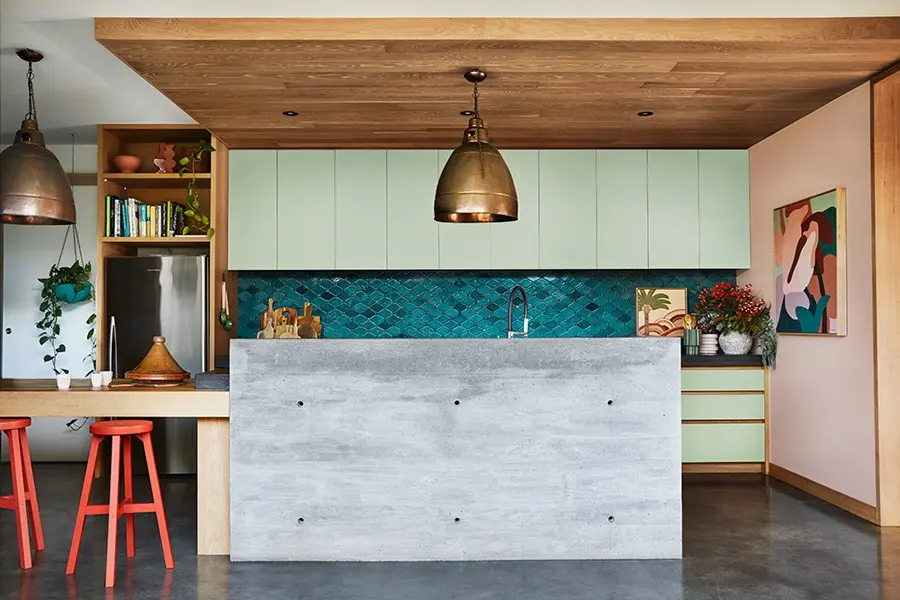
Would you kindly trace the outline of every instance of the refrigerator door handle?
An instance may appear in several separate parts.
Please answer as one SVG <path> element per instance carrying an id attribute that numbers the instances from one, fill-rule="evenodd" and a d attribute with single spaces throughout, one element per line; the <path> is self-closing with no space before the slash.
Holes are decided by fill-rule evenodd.
<path id="1" fill-rule="evenodd" d="M 202 278 L 200 287 L 201 291 L 201 305 L 203 313 L 201 319 L 202 323 L 201 344 L 201 362 L 202 372 L 209 371 L 208 345 L 209 333 L 210 312 L 212 308 L 209 303 L 208 294 L 208 283 L 209 281 L 207 256 L 201 255 L 201 268 Z"/>
<path id="2" fill-rule="evenodd" d="M 110 320 L 109 336 L 108 351 L 108 369 L 112 371 L 114 377 L 119 377 L 118 368 L 118 351 L 116 335 L 116 328 L 115 317 L 111 315 Z"/>

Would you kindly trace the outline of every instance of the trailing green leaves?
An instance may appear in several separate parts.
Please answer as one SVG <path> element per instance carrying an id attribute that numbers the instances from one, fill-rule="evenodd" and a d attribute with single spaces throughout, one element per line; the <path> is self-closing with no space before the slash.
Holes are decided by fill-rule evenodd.
<path id="1" fill-rule="evenodd" d="M 48 353 L 44 355 L 43 361 L 50 364 L 55 374 L 68 373 L 66 369 L 60 368 L 57 361 L 60 354 L 65 353 L 67 349 L 65 345 L 57 342 L 61 332 L 59 320 L 63 313 L 63 304 L 68 302 L 57 297 L 56 288 L 61 285 L 70 284 L 76 293 L 89 290 L 87 295 L 77 302 L 93 299 L 93 289 L 90 281 L 91 269 L 91 263 L 82 264 L 77 260 L 70 266 L 60 267 L 56 265 L 52 266 L 47 277 L 38 279 L 41 285 L 39 310 L 42 314 L 40 320 L 36 322 L 36 328 L 40 331 L 39 340 L 40 345 L 48 348 Z M 96 317 L 93 313 L 87 322 L 90 327 L 89 336 L 93 337 L 93 325 Z"/>
<path id="2" fill-rule="evenodd" d="M 214 230 L 210 225 L 209 217 L 201 214 L 200 194 L 196 182 L 196 171 L 205 156 L 215 152 L 215 148 L 206 140 L 201 140 L 198 144 L 188 147 L 190 153 L 178 160 L 178 172 L 181 177 L 187 174 L 191 177 L 187 184 L 185 217 L 193 224 L 186 224 L 181 231 L 183 235 L 189 234 L 192 228 L 201 233 L 205 233 L 210 239 L 214 234 Z"/>

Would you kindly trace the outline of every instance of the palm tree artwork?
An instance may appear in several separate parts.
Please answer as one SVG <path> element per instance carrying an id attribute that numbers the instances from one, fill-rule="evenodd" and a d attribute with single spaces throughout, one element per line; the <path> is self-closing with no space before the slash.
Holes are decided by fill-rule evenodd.
<path id="1" fill-rule="evenodd" d="M 636 288 L 636 308 L 639 319 L 637 330 L 638 336 L 678 336 L 683 335 L 683 318 L 686 313 L 687 298 L 685 289 Z M 655 311 L 667 311 L 658 318 L 651 320 L 651 314 Z"/>

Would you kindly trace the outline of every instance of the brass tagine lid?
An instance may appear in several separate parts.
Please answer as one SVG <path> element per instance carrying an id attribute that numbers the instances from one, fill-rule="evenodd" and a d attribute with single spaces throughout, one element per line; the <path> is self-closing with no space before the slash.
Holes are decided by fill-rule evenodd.
<path id="1" fill-rule="evenodd" d="M 155 384 L 166 383 L 176 383 L 188 379 L 191 375 L 182 369 L 169 352 L 165 344 L 165 336 L 154 336 L 152 346 L 144 358 L 136 368 L 125 373 L 125 377 L 139 383 Z"/>

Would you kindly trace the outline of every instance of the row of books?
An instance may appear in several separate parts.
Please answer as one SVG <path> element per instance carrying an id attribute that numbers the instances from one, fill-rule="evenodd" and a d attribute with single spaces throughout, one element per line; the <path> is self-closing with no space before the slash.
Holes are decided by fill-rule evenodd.
<path id="1" fill-rule="evenodd" d="M 186 207 L 178 202 L 166 201 L 155 205 L 147 204 L 134 198 L 126 198 L 110 195 L 106 195 L 105 237 L 172 237 L 180 235 L 185 225 L 184 211 Z"/>

